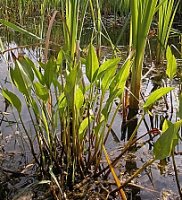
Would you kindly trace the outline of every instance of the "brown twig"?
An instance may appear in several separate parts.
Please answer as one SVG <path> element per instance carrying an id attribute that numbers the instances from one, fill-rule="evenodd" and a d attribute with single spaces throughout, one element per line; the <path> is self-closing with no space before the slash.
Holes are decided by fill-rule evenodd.
<path id="1" fill-rule="evenodd" d="M 127 180 L 119 187 L 114 190 L 110 192 L 110 196 L 111 195 L 117 192 L 122 188 L 124 187 L 129 183 L 135 178 L 147 167 L 152 164 L 155 160 L 156 159 L 153 159 L 147 162 L 139 169 Z"/>

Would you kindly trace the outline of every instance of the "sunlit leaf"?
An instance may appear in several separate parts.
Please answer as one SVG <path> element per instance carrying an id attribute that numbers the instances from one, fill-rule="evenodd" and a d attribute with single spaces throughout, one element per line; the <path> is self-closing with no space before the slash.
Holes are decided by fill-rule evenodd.
<path id="1" fill-rule="evenodd" d="M 147 109 L 148 111 L 150 107 L 158 100 L 163 96 L 167 94 L 169 92 L 175 88 L 169 87 L 164 87 L 166 88 L 161 88 L 156 90 L 150 94 L 150 95 L 147 99 L 143 106 L 143 107 L 146 112 Z"/>
<path id="2" fill-rule="evenodd" d="M 116 70 L 114 67 L 113 69 L 107 70 L 105 71 L 103 76 L 101 80 L 101 88 L 103 93 L 105 93 L 105 91 L 109 89 L 111 83 L 114 78 L 114 77 Z"/>
<path id="3" fill-rule="evenodd" d="M 165 132 L 169 127 L 169 123 L 171 122 L 165 119 L 162 125 L 162 132 Z"/>
<path id="4" fill-rule="evenodd" d="M 167 68 L 166 73 L 170 79 L 171 81 L 176 73 L 177 67 L 176 59 L 174 55 L 173 55 L 169 46 L 168 45 L 166 54 L 167 62 Z"/>
<path id="5" fill-rule="evenodd" d="M 84 96 L 82 91 L 79 87 L 76 89 L 75 96 L 75 105 L 78 110 L 83 106 L 84 100 Z"/>
<path id="6" fill-rule="evenodd" d="M 119 95 L 122 94 L 123 93 L 126 82 L 126 80 L 127 80 L 130 73 L 131 61 L 129 60 L 127 60 L 122 66 L 117 73 L 117 74 L 113 80 L 112 84 L 111 85 L 111 93 L 115 91 L 116 90 L 120 90 L 120 93 L 121 94 L 117 93 L 117 95 L 119 94 Z"/>
<path id="7" fill-rule="evenodd" d="M 16 87 L 17 87 L 20 92 L 24 94 L 25 94 L 28 98 L 30 94 L 30 90 L 32 86 L 31 80 L 28 77 L 22 67 L 20 62 L 18 61 L 16 61 L 15 66 L 15 68 L 10 68 L 10 73 L 12 81 Z"/>
<path id="8" fill-rule="evenodd" d="M 83 134 L 85 134 L 85 130 L 86 130 L 89 124 L 90 123 L 94 120 L 93 119 L 90 115 L 90 117 L 86 117 L 81 123 L 79 129 L 79 136 L 81 141 L 82 141 L 85 135 Z"/>
<path id="9" fill-rule="evenodd" d="M 57 59 L 57 65 L 61 65 L 63 61 L 63 53 L 62 49 L 61 49 L 58 54 Z"/>
<path id="10" fill-rule="evenodd" d="M 3 89 L 2 92 L 3 97 L 9 101 L 7 102 L 10 102 L 12 106 L 14 106 L 17 110 L 20 114 L 21 113 L 22 105 L 20 100 L 15 94 L 11 92 L 6 89 Z"/>
<path id="11" fill-rule="evenodd" d="M 49 96 L 49 91 L 47 87 L 38 82 L 36 82 L 35 84 L 34 82 L 35 91 L 37 96 L 41 99 L 46 102 L 48 100 Z"/>
<path id="12" fill-rule="evenodd" d="M 109 70 L 113 68 L 116 68 L 120 61 L 120 58 L 116 58 L 112 59 L 109 59 L 106 61 L 99 67 L 98 72 L 98 76 L 99 76 L 105 72 L 107 70 Z"/>
<path id="13" fill-rule="evenodd" d="M 60 110 L 61 108 L 61 110 L 65 108 L 67 104 L 66 103 L 66 98 L 63 92 L 59 97 L 58 100 L 58 106 Z"/>
<path id="14" fill-rule="evenodd" d="M 94 81 L 96 77 L 96 71 L 98 70 L 99 66 L 99 64 L 97 56 L 94 48 L 92 44 L 90 44 L 89 47 L 88 55 L 86 65 L 86 73 L 87 77 L 90 82 L 94 82 Z"/>
<path id="15" fill-rule="evenodd" d="M 36 77 L 42 85 L 43 84 L 44 84 L 43 76 L 41 72 L 39 70 L 37 66 L 28 58 L 26 58 L 30 64 L 29 67 L 31 67 L 34 72 L 34 73 Z"/>

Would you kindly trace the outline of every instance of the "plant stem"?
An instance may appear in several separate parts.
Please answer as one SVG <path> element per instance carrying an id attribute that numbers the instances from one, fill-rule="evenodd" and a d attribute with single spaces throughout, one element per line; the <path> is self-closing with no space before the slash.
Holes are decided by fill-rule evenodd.
<path id="1" fill-rule="evenodd" d="M 176 181 L 178 189 L 179 194 L 181 199 L 182 199 L 182 194 L 179 181 L 178 175 L 177 168 L 174 156 L 174 150 L 172 153 L 172 158 L 174 169 Z"/>

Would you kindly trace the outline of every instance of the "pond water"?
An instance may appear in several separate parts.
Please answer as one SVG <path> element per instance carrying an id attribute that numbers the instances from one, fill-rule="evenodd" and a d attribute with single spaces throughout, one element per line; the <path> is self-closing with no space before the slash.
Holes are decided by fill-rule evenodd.
<path id="1" fill-rule="evenodd" d="M 9 107 L 5 111 L 5 102 L 1 95 L 0 97 L 0 159 L 0 176 L 1 174 L 1 167 L 7 169 L 14 171 L 18 171 L 25 168 L 31 163 L 32 157 L 30 151 L 26 144 L 27 140 L 26 136 L 21 129 L 16 121 L 16 112 Z M 157 199 L 180 199 L 178 193 L 171 157 L 163 163 L 156 162 L 142 172 L 140 176 L 131 183 L 130 187 L 128 187 L 128 193 L 130 193 L 130 199 L 140 199 L 144 200 Z M 167 101 L 169 105 L 169 109 L 166 109 L 166 105 L 164 101 L 162 101 L 156 106 L 152 118 L 147 115 L 138 130 L 138 137 L 155 128 L 161 129 L 161 123 L 166 118 L 174 122 L 177 120 L 178 102 L 178 96 L 181 91 L 181 82 L 180 77 L 176 77 L 172 83 L 168 80 L 166 80 L 164 66 L 159 69 L 155 69 L 151 63 L 147 63 L 145 67 L 144 72 L 152 71 L 145 76 L 144 74 L 141 94 L 145 98 L 154 90 L 158 87 L 168 85 L 172 85 L 175 89 L 172 94 L 172 105 L 169 94 L 167 97 Z M 152 157 L 152 147 L 158 136 L 154 137 L 154 141 L 145 142 L 149 139 L 148 135 L 138 141 L 137 144 L 136 149 L 130 152 L 121 159 L 116 168 L 122 179 L 127 179 L 135 170 L 139 168 L 148 160 Z M 113 125 L 112 133 L 108 136 L 107 148 L 110 153 L 111 158 L 115 158 L 120 152 L 126 141 L 125 133 L 122 128 L 122 117 L 119 112 Z M 23 100 L 19 94 L 10 82 L 8 68 L 12 65 L 9 52 L 7 52 L 1 57 L 0 64 L 0 87 L 12 89 Z M 14 49 L 13 51 L 16 55 L 23 52 L 25 54 L 36 62 L 42 55 L 41 52 L 40 47 L 15 49 L 15 47 L 23 45 L 25 41 L 21 44 L 16 41 L 8 41 L 3 40 L 5 49 Z M 14 181 L 14 183 L 9 181 L 9 185 L 5 185 L 7 191 L 16 190 L 30 184 L 35 181 L 31 176 L 35 169 L 26 169 L 30 176 L 27 178 L 22 177 Z M 180 143 L 176 149 L 175 161 L 177 166 L 179 179 L 182 185 L 182 161 L 181 157 L 182 151 L 182 147 Z M 23 107 L 22 115 L 27 124 L 32 132 L 29 116 L 25 104 Z M 7 180 L 5 175 L 0 178 L 0 184 Z M 109 51 L 106 45 L 104 47 L 105 51 L 103 54 L 107 56 Z M 113 33 L 112 37 L 115 38 L 116 31 L 109 31 Z M 182 70 L 182 66 L 179 66 L 179 74 Z M 140 118 L 141 114 L 138 114 L 138 118 Z M 123 49 L 128 47 L 121 46 Z M 125 36 L 126 40 L 128 39 L 126 34 Z M 141 106 L 143 102 L 141 98 Z M 170 112 L 172 108 L 174 112 Z M 10 196 L 14 194 L 11 192 Z"/>

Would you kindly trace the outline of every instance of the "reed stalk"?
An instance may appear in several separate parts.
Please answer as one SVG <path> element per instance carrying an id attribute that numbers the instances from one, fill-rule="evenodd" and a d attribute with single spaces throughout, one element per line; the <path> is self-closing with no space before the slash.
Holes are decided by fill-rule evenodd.
<path id="1" fill-rule="evenodd" d="M 161 0 L 159 2 L 161 3 L 162 1 L 162 5 L 159 7 L 158 16 L 158 29 L 157 38 L 158 42 L 156 56 L 156 63 L 158 64 L 164 60 L 165 51 L 166 51 L 169 38 L 173 21 L 179 5 L 180 1 L 181 0 L 176 1 L 172 0 L 165 1 Z"/>
<path id="2" fill-rule="evenodd" d="M 131 91 L 132 95 L 130 95 L 130 99 L 129 106 L 131 110 L 136 110 L 138 109 L 139 101 L 139 96 L 141 84 L 141 80 L 143 64 L 145 49 L 147 37 L 156 9 L 157 4 L 158 0 L 141 0 L 135 1 L 137 0 L 131 0 L 130 4 L 131 16 L 131 20 L 130 39 L 131 47 L 135 52 L 135 57 L 134 62 L 132 67 L 131 84 Z"/>

